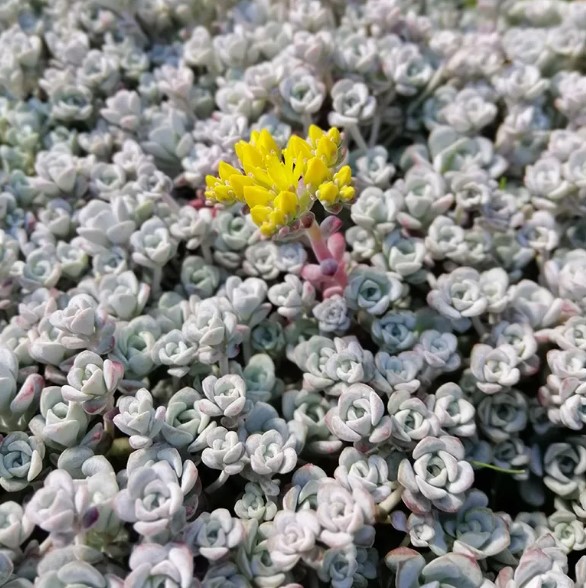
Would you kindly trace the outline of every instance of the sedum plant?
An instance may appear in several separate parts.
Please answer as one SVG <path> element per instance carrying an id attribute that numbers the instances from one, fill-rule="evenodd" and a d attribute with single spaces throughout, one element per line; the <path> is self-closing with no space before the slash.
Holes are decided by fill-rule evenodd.
<path id="1" fill-rule="evenodd" d="M 586 3 L 561 0 L 518 0 L 469 2 L 382 0 L 90 0 L 4 0 L 0 5 L 0 586 L 4 588 L 221 588 L 548 588 L 586 585 L 586 281 Z"/>

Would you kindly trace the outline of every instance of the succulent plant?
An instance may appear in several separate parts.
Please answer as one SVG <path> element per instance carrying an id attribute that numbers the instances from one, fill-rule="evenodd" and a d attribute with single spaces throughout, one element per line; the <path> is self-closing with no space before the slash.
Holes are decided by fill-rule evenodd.
<path id="1" fill-rule="evenodd" d="M 287 0 L 119 0 L 0 1 L 0 522 L 0 586 L 7 588 L 277 587 L 518 588 L 586 586 L 586 480 L 586 220 L 586 3 L 556 0 L 457 2 Z"/>

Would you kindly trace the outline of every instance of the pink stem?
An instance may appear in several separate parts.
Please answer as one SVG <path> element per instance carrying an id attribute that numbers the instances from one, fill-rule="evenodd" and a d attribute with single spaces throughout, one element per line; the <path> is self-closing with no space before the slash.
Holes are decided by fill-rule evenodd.
<path id="1" fill-rule="evenodd" d="M 327 246 L 320 228 L 315 219 L 306 231 L 316 258 L 319 262 L 333 258 L 333 257 Z"/>
<path id="2" fill-rule="evenodd" d="M 346 271 L 343 263 L 339 263 L 339 268 L 337 272 L 334 277 L 340 286 L 344 288 L 347 286 L 348 280 Z"/>
<path id="3" fill-rule="evenodd" d="M 343 262 L 339 262 L 335 259 L 327 245 L 320 227 L 314 219 L 311 225 L 305 230 L 308 237 L 314 253 L 317 259 L 320 263 L 327 260 L 331 259 L 338 263 L 338 268 L 335 274 L 331 278 L 333 281 L 343 288 L 347 285 L 347 276 Z"/>

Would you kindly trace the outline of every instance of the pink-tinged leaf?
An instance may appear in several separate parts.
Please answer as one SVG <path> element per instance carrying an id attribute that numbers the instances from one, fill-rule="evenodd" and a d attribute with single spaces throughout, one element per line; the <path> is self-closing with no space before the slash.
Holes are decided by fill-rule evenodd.
<path id="1" fill-rule="evenodd" d="M 571 301 L 566 299 L 562 299 L 561 309 L 561 313 L 566 316 L 569 317 L 577 315 L 581 313 L 581 308 Z"/>
<path id="2" fill-rule="evenodd" d="M 122 363 L 117 361 L 106 359 L 104 362 L 104 367 L 103 372 L 104 376 L 104 380 L 109 391 L 114 391 L 118 384 L 124 375 L 124 367 Z"/>
<path id="3" fill-rule="evenodd" d="M 103 412 L 107 409 L 107 401 L 103 398 L 93 398 L 95 399 L 88 400 L 82 403 L 82 406 L 85 412 L 90 415 L 99 414 Z"/>
<path id="4" fill-rule="evenodd" d="M 65 385 L 67 382 L 66 378 L 66 374 L 54 366 L 46 365 L 44 371 L 44 376 L 45 380 L 54 384 L 59 385 Z"/>
<path id="5" fill-rule="evenodd" d="M 514 571 L 512 567 L 507 567 L 500 570 L 500 571 L 496 579 L 496 588 L 505 588 L 510 585 L 511 582 L 513 582 L 514 575 Z"/>
<path id="6" fill-rule="evenodd" d="M 332 297 L 336 295 L 343 295 L 344 289 L 342 286 L 338 285 L 333 285 L 331 286 L 326 288 L 323 293 L 323 298 L 326 299 Z"/>
<path id="7" fill-rule="evenodd" d="M 301 275 L 304 279 L 308 280 L 314 284 L 320 284 L 323 280 L 324 277 L 319 266 L 314 264 L 306 264 L 302 269 Z"/>
<path id="8" fill-rule="evenodd" d="M 307 444 L 307 448 L 315 451 L 321 454 L 333 455 L 339 453 L 341 450 L 343 443 L 342 441 L 335 439 L 325 440 L 311 441 Z"/>
<path id="9" fill-rule="evenodd" d="M 555 330 L 548 328 L 542 329 L 534 332 L 533 334 L 536 341 L 541 344 L 548 343 L 551 339 L 551 337 Z"/>
<path id="10" fill-rule="evenodd" d="M 433 211 L 437 214 L 442 214 L 453 204 L 454 200 L 454 196 L 451 194 L 447 194 L 435 201 L 432 205 Z"/>
<path id="11" fill-rule="evenodd" d="M 421 223 L 412 217 L 404 213 L 398 213 L 397 219 L 401 227 L 410 230 L 419 230 L 421 227 Z"/>
<path id="12" fill-rule="evenodd" d="M 420 559 L 425 561 L 421 555 L 416 551 L 410 548 L 406 547 L 399 547 L 394 549 L 387 553 L 385 557 L 385 562 L 388 567 L 393 570 L 397 569 L 399 565 L 414 558 Z"/>
<path id="13" fill-rule="evenodd" d="M 103 420 L 104 430 L 107 434 L 114 436 L 116 429 L 113 420 L 116 415 L 120 413 L 119 408 L 115 407 L 106 412 L 103 416 Z"/>
<path id="14" fill-rule="evenodd" d="M 26 379 L 22 386 L 10 405 L 10 409 L 13 413 L 22 414 L 31 406 L 34 401 L 39 399 L 42 390 L 45 384 L 44 378 L 38 374 L 30 374 Z"/>
<path id="15" fill-rule="evenodd" d="M 537 397 L 539 402 L 542 406 L 547 406 L 548 399 L 549 395 L 549 390 L 544 386 L 543 386 L 538 389 Z"/>
<path id="16" fill-rule="evenodd" d="M 328 239 L 332 235 L 340 230 L 343 224 L 340 218 L 334 215 L 330 215 L 324 219 L 320 226 L 324 238 Z"/>
<path id="17" fill-rule="evenodd" d="M 560 386 L 560 396 L 563 398 L 568 398 L 576 389 L 580 384 L 580 380 L 574 377 L 568 377 L 562 379 Z"/>
<path id="18" fill-rule="evenodd" d="M 187 495 L 194 487 L 198 479 L 198 471 L 195 465 L 192 461 L 187 460 L 184 464 L 184 468 L 181 479 L 181 489 L 184 495 Z"/>
<path id="19" fill-rule="evenodd" d="M 425 578 L 428 579 L 438 580 L 443 578 L 460 579 L 466 578 L 474 585 L 480 585 L 483 580 L 483 574 L 476 560 L 472 556 L 456 553 L 451 553 L 434 559 L 427 564 L 425 568 Z"/>
<path id="20" fill-rule="evenodd" d="M 83 447 L 88 447 L 91 449 L 96 449 L 99 444 L 105 439 L 106 433 L 102 424 L 103 423 L 97 423 L 83 438 L 79 445 Z"/>
<path id="21" fill-rule="evenodd" d="M 346 248 L 346 244 L 344 236 L 340 233 L 335 233 L 328 239 L 327 244 L 330 251 L 333 257 L 338 261 L 342 261 Z"/>
<path id="22" fill-rule="evenodd" d="M 37 223 L 35 217 L 31 212 L 27 212 L 25 216 L 25 224 L 24 224 L 27 234 L 30 234 L 34 229 Z"/>

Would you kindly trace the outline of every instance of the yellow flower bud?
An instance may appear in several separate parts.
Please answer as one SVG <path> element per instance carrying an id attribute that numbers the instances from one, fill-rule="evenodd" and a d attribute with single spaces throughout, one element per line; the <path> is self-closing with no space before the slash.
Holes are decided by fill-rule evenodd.
<path id="1" fill-rule="evenodd" d="M 337 159 L 337 145 L 328 138 L 325 135 L 318 143 L 316 151 L 316 155 L 323 157 L 327 165 L 330 166 L 334 165 Z"/>
<path id="2" fill-rule="evenodd" d="M 318 155 L 329 156 L 335 152 L 337 148 L 334 142 L 330 140 L 325 134 L 317 143 L 316 154 Z"/>
<path id="3" fill-rule="evenodd" d="M 243 168 L 246 173 L 253 173 L 255 168 L 262 168 L 263 164 L 263 157 L 259 150 L 249 143 L 240 140 L 235 146 L 235 150 Z"/>
<path id="4" fill-rule="evenodd" d="M 295 214 L 297 210 L 298 203 L 298 199 L 296 194 L 290 191 L 281 191 L 275 198 L 274 203 L 275 209 L 283 213 L 283 215 L 288 216 Z"/>
<path id="5" fill-rule="evenodd" d="M 333 127 L 328 130 L 327 135 L 330 139 L 332 141 L 337 145 L 335 146 L 339 146 L 341 142 L 341 134 L 340 132 L 337 128 Z"/>
<path id="6" fill-rule="evenodd" d="M 267 129 L 263 129 L 259 132 L 255 133 L 254 140 L 251 140 L 255 146 L 259 148 L 259 150 L 267 154 L 272 153 L 280 155 L 281 151 L 279 147 L 270 133 Z"/>
<path id="7" fill-rule="evenodd" d="M 271 212 L 269 219 L 270 224 L 274 227 L 274 230 L 281 226 L 286 225 L 287 221 L 286 215 L 281 211 L 276 209 Z"/>
<path id="8" fill-rule="evenodd" d="M 248 176 L 240 174 L 234 174 L 229 177 L 229 182 L 232 187 L 235 194 L 239 201 L 244 201 L 244 188 L 247 186 L 251 186 L 254 184 L 254 180 Z"/>
<path id="9" fill-rule="evenodd" d="M 242 172 L 238 170 L 231 165 L 224 161 L 220 161 L 218 168 L 219 175 L 222 180 L 226 181 L 233 175 L 242 175 Z"/>
<path id="10" fill-rule="evenodd" d="M 236 202 L 236 197 L 231 187 L 225 184 L 219 184 L 214 188 L 215 199 L 219 202 L 227 205 L 232 204 Z"/>
<path id="11" fill-rule="evenodd" d="M 335 175 L 334 173 L 334 179 L 339 186 L 349 185 L 352 179 L 350 166 L 346 165 L 341 167 Z"/>
<path id="12" fill-rule="evenodd" d="M 278 231 L 279 227 L 283 225 L 285 221 L 283 214 L 278 212 L 267 206 L 262 206 L 258 205 L 251 208 L 250 212 L 252 220 L 259 228 L 262 235 L 268 237 L 272 236 L 274 233 Z"/>
<path id="13" fill-rule="evenodd" d="M 329 181 L 321 185 L 317 193 L 319 200 L 327 204 L 332 204 L 336 201 L 338 194 L 338 188 L 333 182 Z"/>
<path id="14" fill-rule="evenodd" d="M 257 205 L 250 208 L 251 217 L 254 223 L 259 226 L 268 221 L 269 218 L 272 211 L 271 207 L 265 206 Z"/>
<path id="15" fill-rule="evenodd" d="M 346 202 L 353 200 L 353 199 L 355 195 L 355 188 L 351 186 L 343 186 L 340 190 L 340 195 L 342 200 Z"/>
<path id="16" fill-rule="evenodd" d="M 260 231 L 263 236 L 266 237 L 270 237 L 274 235 L 277 231 L 277 227 L 270 223 L 265 223 L 260 227 Z"/>
<path id="17" fill-rule="evenodd" d="M 259 186 L 255 185 L 250 186 L 245 186 L 243 190 L 244 198 L 246 203 L 251 209 L 256 206 L 266 206 L 273 203 L 274 194 Z"/>
<path id="18" fill-rule="evenodd" d="M 311 143 L 315 144 L 326 134 L 321 128 L 316 125 L 311 124 L 308 130 L 308 137 Z"/>
<path id="19" fill-rule="evenodd" d="M 306 185 L 318 186 L 327 179 L 329 172 L 328 168 L 320 157 L 312 157 L 307 163 L 306 170 L 303 178 Z"/>
<path id="20" fill-rule="evenodd" d="M 236 200 L 236 196 L 230 186 L 213 176 L 209 175 L 206 178 L 206 184 L 207 188 L 205 192 L 206 198 L 210 200 L 220 202 L 224 204 L 233 204 Z"/>
<path id="21" fill-rule="evenodd" d="M 284 150 L 284 155 L 286 160 L 305 160 L 312 156 L 312 151 L 310 145 L 303 139 L 296 135 L 292 135 L 289 140 L 287 146 Z"/>

